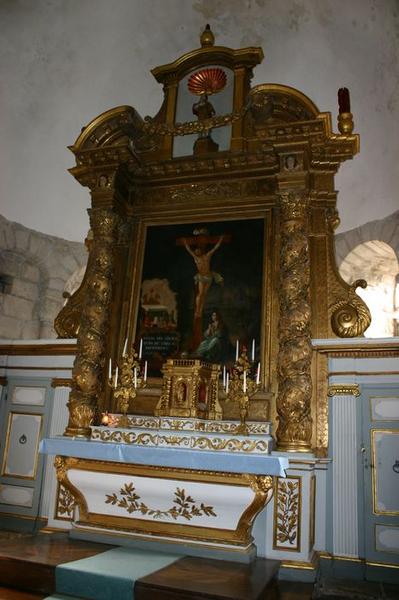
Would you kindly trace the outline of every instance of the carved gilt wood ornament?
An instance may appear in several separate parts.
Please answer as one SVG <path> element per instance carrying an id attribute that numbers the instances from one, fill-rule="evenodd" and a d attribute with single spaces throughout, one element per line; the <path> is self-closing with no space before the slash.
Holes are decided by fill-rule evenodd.
<path id="1" fill-rule="evenodd" d="M 109 110 L 88 123 L 71 148 L 77 162 L 69 172 L 91 192 L 90 222 L 93 234 L 86 274 L 81 286 L 64 307 L 54 323 L 60 337 L 78 337 L 78 342 L 69 407 L 70 416 L 66 436 L 89 436 L 89 428 L 99 411 L 114 408 L 106 373 L 109 357 L 116 365 L 127 335 L 129 348 L 137 341 L 136 325 L 147 227 L 156 225 L 209 222 L 220 220 L 264 219 L 265 245 L 258 251 L 263 270 L 262 299 L 262 329 L 260 333 L 261 389 L 276 398 L 271 413 L 280 450 L 325 452 L 328 445 L 326 395 L 319 393 L 311 378 L 311 338 L 351 337 L 361 336 L 370 323 L 370 312 L 355 290 L 363 281 L 349 285 L 340 277 L 335 264 L 333 235 L 338 221 L 334 177 L 341 163 L 359 152 L 359 136 L 353 133 L 353 120 L 348 101 L 339 116 L 339 133 L 333 133 L 331 114 L 320 112 L 311 100 L 293 87 L 264 83 L 251 88 L 252 69 L 264 59 L 262 49 L 254 47 L 235 50 L 215 45 L 213 34 L 208 26 L 201 37 L 201 47 L 187 53 L 172 63 L 155 68 L 152 73 L 165 94 L 157 116 L 142 118 L 132 106 L 122 106 Z"/>

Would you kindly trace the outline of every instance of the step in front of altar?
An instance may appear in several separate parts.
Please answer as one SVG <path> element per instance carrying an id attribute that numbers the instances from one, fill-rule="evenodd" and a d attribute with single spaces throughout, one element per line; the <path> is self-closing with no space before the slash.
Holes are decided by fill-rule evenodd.
<path id="1" fill-rule="evenodd" d="M 251 565 L 182 556 L 172 552 L 146 551 L 142 549 L 116 547 L 74 540 L 64 533 L 42 533 L 28 538 L 12 540 L 0 549 L 0 585 L 8 587 L 11 598 L 39 595 L 46 600 L 163 600 L 174 598 L 182 600 L 194 600 L 209 598 L 224 600 L 260 600 L 265 597 L 274 599 L 276 590 L 276 578 L 279 562 L 258 558 Z"/>

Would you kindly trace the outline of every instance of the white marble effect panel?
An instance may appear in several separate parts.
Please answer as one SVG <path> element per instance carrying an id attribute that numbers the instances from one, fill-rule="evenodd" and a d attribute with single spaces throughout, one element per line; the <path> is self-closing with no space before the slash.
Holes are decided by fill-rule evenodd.
<path id="1" fill-rule="evenodd" d="M 48 356 L 32 355 L 28 356 L 20 355 L 8 356 L 7 367 L 39 367 L 44 369 L 47 367 L 63 369 L 72 369 L 74 360 L 74 355 L 58 355 Z"/>
<path id="2" fill-rule="evenodd" d="M 54 465 L 54 457 L 50 456 L 45 456 L 46 462 L 43 497 L 41 508 L 41 516 L 49 518 L 48 526 L 56 527 L 58 526 L 62 528 L 69 527 L 69 523 L 65 521 L 60 522 L 54 520 L 57 485 L 56 475 Z M 67 405 L 70 391 L 70 387 L 57 387 L 54 391 L 52 412 L 49 430 L 49 436 L 54 437 L 58 435 L 62 435 L 67 425 L 69 415 Z"/>
<path id="3" fill-rule="evenodd" d="M 399 420 L 399 397 L 393 397 L 383 396 L 381 393 L 381 396 L 372 397 L 370 400 L 371 404 L 372 420 L 375 421 L 386 421 Z"/>
<path id="4" fill-rule="evenodd" d="M 26 339 L 20 340 L 1 338 L 0 341 L 0 345 L 5 345 L 19 347 L 33 344 L 38 347 L 45 346 L 49 344 L 54 345 L 71 345 L 77 343 L 77 338 L 64 338 L 56 339 L 52 338 L 34 339 Z"/>
<path id="5" fill-rule="evenodd" d="M 3 474 L 6 475 L 34 479 L 36 475 L 36 469 L 42 421 L 42 415 L 38 415 L 18 413 L 10 413 L 9 419 L 8 441 L 4 461 Z"/>
<path id="6" fill-rule="evenodd" d="M 372 453 L 374 464 L 374 469 L 372 470 L 373 486 L 376 491 L 374 510 L 377 514 L 399 514 L 399 474 L 393 471 L 393 467 L 399 459 L 399 429 L 396 431 L 372 430 Z"/>
<path id="7" fill-rule="evenodd" d="M 43 406 L 45 402 L 46 392 L 46 387 L 26 386 L 14 386 L 11 401 L 13 404 L 32 405 L 36 405 Z"/>
<path id="8" fill-rule="evenodd" d="M 326 551 L 326 518 L 327 496 L 327 470 L 328 464 L 326 460 L 321 463 L 317 463 L 315 467 L 316 482 L 315 505 L 315 540 L 314 549 L 320 551 Z"/>
<path id="9" fill-rule="evenodd" d="M 395 343 L 399 343 L 399 337 L 383 338 L 370 338 L 359 337 L 355 338 L 340 338 L 318 339 L 316 338 L 312 339 L 312 347 L 326 348 L 333 347 L 331 348 L 339 347 L 343 349 L 348 348 L 359 348 L 378 345 L 383 346 L 391 345 Z"/>
<path id="10" fill-rule="evenodd" d="M 30 508 L 33 506 L 33 502 L 34 488 L 2 484 L 0 487 L 0 504 L 19 506 Z"/>
<path id="11" fill-rule="evenodd" d="M 0 375 L 14 378 L 23 377 L 32 379 L 40 377 L 41 378 L 51 379 L 56 378 L 67 379 L 71 378 L 72 371 L 72 367 L 64 369 L 52 369 L 48 367 L 44 367 L 39 369 L 25 368 L 20 367 L 15 369 L 7 368 L 3 370 L 3 373 L 0 368 Z"/>
<path id="12" fill-rule="evenodd" d="M 329 362 L 329 371 L 333 373 L 338 372 L 340 373 L 346 371 L 359 373 L 367 376 L 370 373 L 382 373 L 393 371 L 398 371 L 399 358 L 395 357 L 385 357 L 381 358 L 331 358 Z"/>
<path id="13" fill-rule="evenodd" d="M 357 448 L 358 444 L 356 430 L 356 398 L 351 395 L 334 396 L 331 402 L 332 416 L 334 425 L 332 434 L 333 454 L 332 474 L 333 478 L 333 554 L 341 556 L 358 557 L 358 542 L 357 465 Z"/>
<path id="14" fill-rule="evenodd" d="M 399 527 L 395 526 L 383 525 L 377 524 L 375 529 L 376 545 L 376 550 L 382 552 L 386 552 L 399 553 Z"/>
<path id="15" fill-rule="evenodd" d="M 91 513 L 150 521 L 181 524 L 218 529 L 235 530 L 242 514 L 246 507 L 250 505 L 256 494 L 248 487 L 241 487 L 225 484 L 221 485 L 169 479 L 158 479 L 133 475 L 122 475 L 111 473 L 103 473 L 70 469 L 68 473 L 68 479 L 84 496 L 88 510 Z M 187 496 L 191 497 L 197 507 L 203 505 L 212 507 L 214 514 L 194 514 L 190 520 L 178 515 L 174 518 L 167 514 L 143 514 L 140 509 L 128 512 L 128 501 L 126 506 L 118 506 L 119 502 L 113 503 L 106 503 L 107 495 L 111 496 L 115 493 L 118 499 L 128 498 L 120 492 L 127 485 L 133 484 L 132 494 L 134 494 L 139 505 L 143 502 L 148 508 L 158 511 L 168 511 L 173 507 L 180 507 L 174 502 L 177 489 L 184 490 Z"/>

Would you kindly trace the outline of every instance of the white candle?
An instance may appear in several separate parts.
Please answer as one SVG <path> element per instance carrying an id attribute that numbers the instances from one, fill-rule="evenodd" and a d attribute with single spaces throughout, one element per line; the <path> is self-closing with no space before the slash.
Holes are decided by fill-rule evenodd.
<path id="1" fill-rule="evenodd" d="M 147 361 L 145 361 L 144 370 L 144 381 L 148 380 L 147 379 Z"/>
<path id="2" fill-rule="evenodd" d="M 223 369 L 223 379 L 222 377 L 223 383 L 223 387 L 225 387 L 226 383 L 226 367 L 224 364 Z"/>
<path id="3" fill-rule="evenodd" d="M 112 380 L 112 362 L 110 357 L 109 362 L 109 372 L 108 374 L 109 380 Z"/>
<path id="4" fill-rule="evenodd" d="M 135 366 L 134 371 L 134 387 L 137 388 L 137 369 Z"/>
<path id="5" fill-rule="evenodd" d="M 246 374 L 246 370 L 244 370 L 243 377 L 243 392 L 245 393 L 247 390 L 247 383 Z"/>
<path id="6" fill-rule="evenodd" d="M 142 338 L 140 339 L 139 352 L 139 359 L 143 358 L 142 357 L 143 343 L 143 342 Z"/>
<path id="7" fill-rule="evenodd" d="M 252 342 L 252 351 L 251 355 L 252 361 L 253 363 L 255 359 L 255 339 L 253 339 Z"/>
<path id="8" fill-rule="evenodd" d="M 128 339 L 126 337 L 123 349 L 123 353 L 122 355 L 123 357 L 126 356 L 127 348 Z"/>
<path id="9" fill-rule="evenodd" d="M 259 385 L 260 381 L 260 362 L 258 362 L 257 373 L 256 380 L 256 384 Z"/>
<path id="10" fill-rule="evenodd" d="M 236 343 L 236 358 L 235 358 L 237 362 L 239 355 L 239 341 L 237 338 Z"/>
<path id="11" fill-rule="evenodd" d="M 229 388 L 229 374 L 227 371 L 226 378 L 226 391 L 225 389 L 226 394 L 228 394 Z"/>
<path id="12" fill-rule="evenodd" d="M 117 365 L 115 373 L 115 379 L 114 388 L 118 387 L 117 386 L 118 380 L 118 371 L 119 369 Z"/>

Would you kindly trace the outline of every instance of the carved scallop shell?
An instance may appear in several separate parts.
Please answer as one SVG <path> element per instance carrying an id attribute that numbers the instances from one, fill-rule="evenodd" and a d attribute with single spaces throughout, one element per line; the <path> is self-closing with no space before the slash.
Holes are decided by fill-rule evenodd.
<path id="1" fill-rule="evenodd" d="M 191 93 L 197 95 L 204 95 L 202 94 L 211 95 L 219 92 L 225 87 L 227 80 L 226 73 L 220 68 L 207 68 L 196 72 L 191 75 L 188 81 L 188 88 Z"/>

